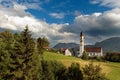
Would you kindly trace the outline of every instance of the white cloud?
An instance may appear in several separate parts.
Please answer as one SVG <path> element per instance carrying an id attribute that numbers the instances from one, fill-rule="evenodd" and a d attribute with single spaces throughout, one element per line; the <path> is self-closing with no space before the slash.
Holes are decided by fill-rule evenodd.
<path id="1" fill-rule="evenodd" d="M 50 13 L 49 15 L 55 18 L 61 19 L 65 17 L 63 16 L 66 14 L 62 13 Z"/>
<path id="2" fill-rule="evenodd" d="M 96 41 L 100 41 L 104 39 L 108 38 L 112 36 L 120 36 L 120 8 L 117 8 L 113 9 L 109 11 L 107 11 L 103 13 L 95 13 L 88 15 L 80 15 L 76 17 L 75 18 L 73 24 L 70 25 L 62 28 L 60 31 L 63 32 L 69 32 L 73 33 L 77 35 L 79 35 L 80 32 L 83 31 L 85 35 L 86 41 L 86 43 L 95 43 Z M 80 37 L 78 36 L 77 36 L 76 39 Z"/>
<path id="3" fill-rule="evenodd" d="M 63 27 L 68 26 L 70 25 L 68 23 L 62 24 L 58 24 L 52 23 L 54 24 L 48 24 L 47 22 L 40 20 L 39 20 L 35 18 L 29 13 L 25 11 L 27 8 L 28 7 L 18 4 L 14 4 L 14 6 L 12 7 L 7 8 L 3 6 L 0 5 L 0 29 L 9 29 L 13 31 L 22 31 L 25 27 L 27 24 L 30 30 L 33 34 L 34 37 L 45 36 L 52 42 L 52 46 L 54 43 L 54 45 L 58 42 L 60 41 L 58 40 L 65 41 L 63 40 L 71 38 L 70 36 L 74 35 L 74 34 L 70 32 L 66 32 L 62 33 L 58 31 Z"/>
<path id="4" fill-rule="evenodd" d="M 33 9 L 42 10 L 41 4 L 43 3 L 39 0 L 1 0 L 0 3 L 1 4 L 6 7 L 13 7 L 14 5 L 14 3 L 18 3 L 22 5 L 28 7 L 26 8 Z"/>
<path id="5" fill-rule="evenodd" d="M 81 12 L 77 10 L 75 10 L 74 15 L 77 16 L 81 15 Z"/>
<path id="6" fill-rule="evenodd" d="M 75 42 L 79 43 L 79 34 L 82 30 L 84 32 L 85 36 L 86 43 L 93 43 L 97 41 L 102 40 L 108 37 L 113 36 L 119 36 L 120 34 L 120 8 L 116 8 L 109 11 L 107 11 L 103 13 L 97 13 L 97 12 L 90 15 L 83 15 L 79 14 L 79 16 L 76 16 L 74 20 L 73 24 L 67 24 L 69 23 L 61 24 L 55 24 L 57 23 L 48 24 L 47 22 L 40 20 L 39 20 L 34 17 L 29 13 L 24 10 L 28 9 L 26 6 L 15 3 L 14 2 L 13 7 L 11 7 L 7 8 L 1 5 L 0 6 L 0 28 L 13 30 L 16 31 L 20 31 L 24 29 L 26 25 L 28 25 L 30 30 L 36 38 L 37 37 L 42 36 L 46 36 L 51 41 L 52 45 L 57 43 L 58 42 Z M 50 15 L 54 17 L 62 19 L 63 17 L 64 19 L 64 13 L 51 13 Z"/>
<path id="7" fill-rule="evenodd" d="M 100 2 L 97 0 L 90 0 L 90 3 L 93 4 L 98 4 Z"/>
<path id="8" fill-rule="evenodd" d="M 105 6 L 113 8 L 119 7 L 120 9 L 120 0 L 91 0 L 91 3 L 94 4 L 98 4 L 98 3 L 102 5 L 103 6 Z"/>

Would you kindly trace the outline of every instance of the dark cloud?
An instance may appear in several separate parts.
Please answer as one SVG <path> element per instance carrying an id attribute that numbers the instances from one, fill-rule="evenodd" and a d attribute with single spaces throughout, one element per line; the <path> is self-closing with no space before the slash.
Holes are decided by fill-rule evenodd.
<path id="1" fill-rule="evenodd" d="M 60 31 L 61 32 L 69 32 L 73 33 L 77 35 L 79 35 L 80 32 L 83 31 L 86 37 L 88 38 L 85 38 L 90 40 L 85 40 L 90 43 L 91 42 L 92 44 L 94 40 L 95 43 L 95 41 L 104 40 L 102 39 L 107 38 L 113 36 L 120 36 L 120 9 L 118 8 L 115 9 L 111 10 L 112 11 L 107 11 L 103 13 L 94 13 L 90 15 L 81 15 L 76 17 L 73 24 L 70 25 L 62 28 Z"/>

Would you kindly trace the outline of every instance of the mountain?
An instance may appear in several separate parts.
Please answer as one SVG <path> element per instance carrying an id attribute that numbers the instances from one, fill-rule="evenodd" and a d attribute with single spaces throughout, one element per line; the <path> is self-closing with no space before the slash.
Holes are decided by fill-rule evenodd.
<path id="1" fill-rule="evenodd" d="M 100 47 L 104 48 L 103 49 L 103 52 L 120 52 L 120 37 L 114 37 L 107 39 L 100 42 L 97 42 L 95 45 L 95 46 Z"/>
<path id="2" fill-rule="evenodd" d="M 56 44 L 53 48 L 57 49 L 57 50 L 61 48 L 69 48 L 67 49 L 72 48 L 79 47 L 79 44 L 73 43 L 60 43 Z"/>
<path id="3" fill-rule="evenodd" d="M 114 37 L 107 39 L 100 42 L 98 42 L 94 45 L 85 45 L 85 47 L 102 47 L 103 48 L 103 52 L 120 52 L 120 37 Z M 59 43 L 52 48 L 54 48 L 58 50 L 58 49 L 63 48 L 73 48 L 77 50 L 79 48 L 79 44 L 73 43 Z"/>

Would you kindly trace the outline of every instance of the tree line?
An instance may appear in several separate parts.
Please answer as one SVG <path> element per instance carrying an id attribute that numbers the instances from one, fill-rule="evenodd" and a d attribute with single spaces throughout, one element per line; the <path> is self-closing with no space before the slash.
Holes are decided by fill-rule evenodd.
<path id="1" fill-rule="evenodd" d="M 40 37 L 36 39 L 37 38 L 33 38 L 31 33 L 28 28 L 28 26 L 26 26 L 24 30 L 20 33 L 12 33 L 8 30 L 4 31 L 5 32 L 0 32 L 0 80 L 108 80 L 105 76 L 101 71 L 102 70 L 100 66 L 98 65 L 89 64 L 84 67 L 82 67 L 77 63 L 72 63 L 70 67 L 65 67 L 61 62 L 55 61 L 45 61 L 42 55 L 44 52 L 44 46 L 48 46 L 49 44 L 49 42 L 46 37 L 42 38 Z"/>

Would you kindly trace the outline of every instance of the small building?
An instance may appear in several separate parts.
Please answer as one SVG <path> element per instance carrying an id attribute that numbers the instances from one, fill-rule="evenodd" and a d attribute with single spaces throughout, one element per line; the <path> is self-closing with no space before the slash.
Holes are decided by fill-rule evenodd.
<path id="1" fill-rule="evenodd" d="M 72 53 L 68 50 L 70 49 L 66 49 L 65 51 L 65 55 L 68 56 L 72 56 Z"/>
<path id="2" fill-rule="evenodd" d="M 60 54 L 61 53 L 64 55 L 68 56 L 72 56 L 72 54 L 69 49 L 65 48 L 61 48 L 60 50 Z"/>
<path id="3" fill-rule="evenodd" d="M 87 54 L 88 52 L 88 56 L 92 57 L 93 56 L 100 56 L 98 57 L 103 56 L 103 52 L 101 47 L 85 47 L 85 49 L 84 49 Z"/>

